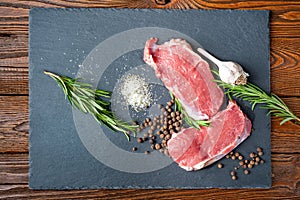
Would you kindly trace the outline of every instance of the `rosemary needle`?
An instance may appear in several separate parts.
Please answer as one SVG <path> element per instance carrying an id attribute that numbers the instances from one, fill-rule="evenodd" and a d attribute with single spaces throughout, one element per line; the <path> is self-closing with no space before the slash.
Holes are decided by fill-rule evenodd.
<path id="1" fill-rule="evenodd" d="M 282 118 L 282 120 L 279 125 L 281 125 L 289 121 L 291 121 L 295 123 L 296 124 L 300 124 L 300 118 L 296 116 L 278 96 L 272 93 L 269 95 L 260 88 L 257 86 L 248 82 L 247 84 L 243 85 L 234 85 L 226 83 L 220 80 L 215 80 L 218 84 L 220 86 L 227 90 L 226 91 L 225 93 L 230 96 L 231 95 L 237 98 L 241 98 L 243 100 L 248 101 L 251 105 L 252 103 L 252 110 L 258 104 L 263 104 L 265 105 L 260 107 L 269 110 L 268 115 L 273 115 L 273 116 Z"/>
<path id="2" fill-rule="evenodd" d="M 44 71 L 44 73 L 54 79 L 62 89 L 66 97 L 69 101 L 73 107 L 75 107 L 84 113 L 88 113 L 92 115 L 98 123 L 105 125 L 114 131 L 118 131 L 122 132 L 126 137 L 129 141 L 129 132 L 131 131 L 135 132 L 137 125 L 131 125 L 116 118 L 113 113 L 110 109 L 110 102 L 104 99 L 111 97 L 111 92 L 97 89 L 95 91 L 90 84 L 84 83 L 72 78 L 58 75 L 48 71 Z"/>
<path id="3" fill-rule="evenodd" d="M 183 118 L 184 120 L 189 126 L 199 129 L 202 127 L 200 126 L 208 126 L 210 125 L 210 121 L 200 120 L 196 120 L 190 117 L 184 109 L 181 104 L 179 100 L 170 92 L 170 95 L 173 100 L 174 98 L 175 106 L 175 110 L 177 110 L 183 114 Z"/>

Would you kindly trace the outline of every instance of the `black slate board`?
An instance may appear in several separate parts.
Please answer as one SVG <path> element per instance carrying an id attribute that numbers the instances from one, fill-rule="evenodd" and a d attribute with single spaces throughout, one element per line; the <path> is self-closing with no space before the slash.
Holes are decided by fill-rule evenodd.
<path id="1" fill-rule="evenodd" d="M 242 109 L 246 112 L 253 122 L 253 128 L 252 135 L 236 149 L 245 155 L 255 150 L 257 146 L 263 147 L 265 164 L 253 168 L 250 175 L 243 175 L 242 171 L 238 169 L 238 180 L 232 181 L 229 173 L 238 162 L 225 159 L 221 160 L 225 167 L 221 170 L 214 164 L 202 170 L 194 172 L 186 172 L 166 157 L 153 152 L 149 155 L 142 154 L 149 146 L 139 146 L 139 153 L 132 153 L 131 148 L 136 144 L 135 140 L 129 143 L 120 133 L 112 133 L 104 127 L 99 126 L 89 115 L 85 115 L 73 109 L 64 97 L 62 91 L 52 79 L 42 73 L 46 70 L 72 77 L 82 77 L 84 82 L 88 82 L 102 89 L 113 89 L 117 79 L 128 70 L 134 73 L 143 67 L 145 75 L 153 84 L 158 96 L 161 92 L 167 95 L 160 100 L 163 103 L 168 94 L 153 75 L 153 71 L 146 67 L 142 59 L 142 50 L 144 43 L 148 37 L 159 37 L 161 42 L 174 37 L 182 37 L 191 43 L 194 48 L 200 45 L 222 60 L 232 60 L 240 63 L 251 76 L 250 81 L 258 85 L 266 91 L 270 91 L 269 46 L 269 11 L 203 10 L 168 10 L 112 9 L 45 9 L 35 8 L 30 10 L 30 150 L 30 173 L 29 186 L 33 189 L 76 189 L 99 188 L 266 188 L 271 187 L 270 119 L 263 110 L 256 108 L 253 113 L 246 102 L 240 102 Z M 143 118 L 146 113 L 138 113 L 135 117 Z"/>

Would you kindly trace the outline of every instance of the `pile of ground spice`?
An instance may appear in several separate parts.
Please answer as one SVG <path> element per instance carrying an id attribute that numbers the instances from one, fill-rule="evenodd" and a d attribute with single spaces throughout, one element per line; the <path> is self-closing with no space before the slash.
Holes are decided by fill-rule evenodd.
<path id="1" fill-rule="evenodd" d="M 152 95 L 150 91 L 150 86 L 145 80 L 145 79 L 137 75 L 133 74 L 128 74 L 124 76 L 123 76 L 121 80 L 121 85 L 122 83 L 121 89 L 120 91 L 124 98 L 126 102 L 126 104 L 132 106 L 132 108 L 136 111 L 144 110 L 149 107 L 152 101 Z"/>
<path id="2" fill-rule="evenodd" d="M 249 158 L 247 160 L 241 153 L 237 152 L 231 152 L 228 154 L 226 156 L 227 159 L 235 160 L 239 161 L 239 165 L 234 167 L 234 171 L 233 169 L 230 173 L 232 180 L 237 180 L 237 171 L 238 169 L 242 169 L 244 174 L 246 175 L 250 174 L 250 169 L 254 168 L 254 167 L 265 163 L 265 162 L 262 158 L 262 157 L 264 154 L 264 153 L 261 147 L 257 147 L 256 150 L 256 152 L 252 152 L 249 154 Z M 217 167 L 219 168 L 223 168 L 225 166 L 221 163 L 218 163 Z"/>
<path id="3" fill-rule="evenodd" d="M 137 131 L 139 135 L 145 129 L 147 129 L 143 136 L 144 137 L 138 137 L 137 140 L 138 143 L 143 143 L 148 141 L 151 149 L 160 151 L 160 152 L 165 154 L 165 155 L 169 156 L 168 151 L 167 143 L 171 138 L 173 133 L 177 133 L 181 130 L 183 123 L 183 117 L 181 112 L 177 111 L 173 108 L 174 106 L 174 100 L 170 100 L 165 107 L 158 105 L 158 108 L 161 109 L 161 115 L 156 115 L 153 119 L 147 118 L 138 126 L 140 126 Z M 137 151 L 139 148 L 133 146 L 132 151 Z M 145 151 L 145 154 L 149 154 L 151 151 Z"/>

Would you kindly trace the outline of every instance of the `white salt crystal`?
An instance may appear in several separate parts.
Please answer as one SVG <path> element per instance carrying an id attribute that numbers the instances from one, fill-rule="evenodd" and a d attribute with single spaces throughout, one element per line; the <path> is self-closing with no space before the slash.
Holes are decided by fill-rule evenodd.
<path id="1" fill-rule="evenodd" d="M 127 104 L 132 106 L 134 110 L 139 111 L 139 110 L 143 110 L 150 106 L 150 105 L 152 101 L 152 97 L 149 84 L 145 81 L 145 79 L 137 75 L 131 74 L 126 74 L 128 75 L 123 76 L 121 80 L 122 81 L 121 92 Z"/>

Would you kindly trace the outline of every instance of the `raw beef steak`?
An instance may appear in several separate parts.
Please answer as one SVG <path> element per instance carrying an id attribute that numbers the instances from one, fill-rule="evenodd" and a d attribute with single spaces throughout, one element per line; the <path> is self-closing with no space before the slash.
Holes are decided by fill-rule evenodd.
<path id="1" fill-rule="evenodd" d="M 208 63 L 192 50 L 191 46 L 185 41 L 181 39 L 173 39 L 161 45 L 157 45 L 158 38 L 151 38 L 146 43 L 144 51 L 144 61 L 152 67 L 156 71 L 156 76 L 162 80 L 167 89 L 173 93 L 175 97 L 177 97 L 188 115 L 196 120 L 208 119 L 216 114 L 223 102 L 223 92 L 212 79 L 214 79 L 210 70 Z"/>
<path id="2" fill-rule="evenodd" d="M 194 128 L 189 128 L 183 129 L 178 133 L 173 133 L 172 138 L 168 142 L 168 146 L 169 154 L 178 165 L 188 171 L 200 169 L 220 159 L 231 151 L 247 138 L 250 134 L 252 125 L 250 120 L 246 117 L 234 101 L 230 101 L 226 109 L 218 113 L 212 118 L 210 127 L 203 127 L 199 130 Z"/>

